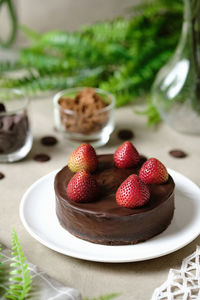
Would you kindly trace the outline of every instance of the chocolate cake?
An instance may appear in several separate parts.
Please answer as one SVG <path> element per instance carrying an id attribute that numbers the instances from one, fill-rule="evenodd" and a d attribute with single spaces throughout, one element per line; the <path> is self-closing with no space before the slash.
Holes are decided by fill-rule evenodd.
<path id="1" fill-rule="evenodd" d="M 120 169 L 115 166 L 113 162 L 113 154 L 106 155 L 98 155 L 98 167 L 93 174 L 95 177 L 99 186 L 99 195 L 93 202 L 79 203 L 70 200 L 66 191 L 68 183 L 74 174 L 66 165 L 55 177 L 56 213 L 59 221 L 63 228 L 79 238 L 95 243 L 107 245 L 118 245 L 135 244 L 146 240 L 160 233 L 168 227 L 173 217 L 174 209 L 174 182 L 170 174 L 167 183 L 149 185 L 150 193 L 150 200 L 146 205 L 136 208 L 130 208 L 120 207 L 115 201 L 116 192 L 121 183 L 131 174 L 138 174 L 142 165 L 146 159 L 140 155 L 140 161 L 136 167 Z"/>

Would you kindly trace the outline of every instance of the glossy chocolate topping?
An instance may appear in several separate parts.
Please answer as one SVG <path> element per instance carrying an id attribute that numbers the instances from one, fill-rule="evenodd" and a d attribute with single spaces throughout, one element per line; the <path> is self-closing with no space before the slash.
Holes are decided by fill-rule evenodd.
<path id="1" fill-rule="evenodd" d="M 146 159 L 142 156 L 139 164 L 135 168 L 125 169 L 119 169 L 114 166 L 113 161 L 113 155 L 100 155 L 98 158 L 98 169 L 93 173 L 98 183 L 100 192 L 99 197 L 92 202 L 84 203 L 75 203 L 70 200 L 66 192 L 67 185 L 69 181 L 74 175 L 66 165 L 55 177 L 56 210 L 59 221 L 62 226 L 73 234 L 81 238 L 97 243 L 114 245 L 117 244 L 133 244 L 147 239 L 163 231 L 170 223 L 173 216 L 174 208 L 174 182 L 170 175 L 169 180 L 164 184 L 154 185 L 150 185 L 151 196 L 149 202 L 143 207 L 132 209 L 120 207 L 116 202 L 115 198 L 117 189 L 122 182 L 130 175 L 134 173 L 138 174 L 142 164 Z"/>

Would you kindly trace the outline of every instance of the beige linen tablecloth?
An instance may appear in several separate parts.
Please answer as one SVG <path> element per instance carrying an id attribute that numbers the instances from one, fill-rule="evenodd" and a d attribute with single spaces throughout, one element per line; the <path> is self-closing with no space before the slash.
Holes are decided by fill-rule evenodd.
<path id="1" fill-rule="evenodd" d="M 85 261 L 69 257 L 53 251 L 42 245 L 31 237 L 24 228 L 19 217 L 19 206 L 21 198 L 29 186 L 36 180 L 42 176 L 66 164 L 68 157 L 72 150 L 61 136 L 54 131 L 53 126 L 53 109 L 51 96 L 46 99 L 39 99 L 33 100 L 31 106 L 34 143 L 31 153 L 23 161 L 11 164 L 0 164 L 0 172 L 5 173 L 6 177 L 0 181 L 0 241 L 9 247 L 11 244 L 11 231 L 14 226 L 18 235 L 25 254 L 30 262 L 37 265 L 49 275 L 62 283 L 75 288 L 79 290 L 84 297 L 96 297 L 103 294 L 118 292 L 121 293 L 119 300 L 146 300 L 150 299 L 155 288 L 161 285 L 166 279 L 170 268 L 180 268 L 182 259 L 192 253 L 200 242 L 200 238 L 198 238 L 187 246 L 176 252 L 163 257 L 143 262 L 119 264 L 99 263 Z M 163 124 L 155 129 L 147 129 L 146 124 L 146 118 L 134 115 L 131 106 L 116 110 L 116 130 L 119 128 L 131 128 L 135 133 L 134 143 L 140 152 L 149 156 L 154 156 L 158 158 L 170 168 L 175 169 L 191 179 L 198 184 L 200 183 L 200 174 L 199 170 L 200 162 L 200 137 L 182 135 L 175 132 Z M 102 148 L 98 149 L 98 153 L 104 153 L 113 152 L 121 142 L 118 138 L 115 131 L 112 136 L 110 142 Z M 59 143 L 55 146 L 46 148 L 40 144 L 40 138 L 46 135 L 54 135 L 58 137 Z M 174 148 L 181 148 L 188 153 L 188 157 L 183 159 L 175 159 L 167 153 Z M 51 156 L 51 160 L 44 163 L 40 163 L 33 160 L 34 155 L 41 152 L 47 153 Z"/>

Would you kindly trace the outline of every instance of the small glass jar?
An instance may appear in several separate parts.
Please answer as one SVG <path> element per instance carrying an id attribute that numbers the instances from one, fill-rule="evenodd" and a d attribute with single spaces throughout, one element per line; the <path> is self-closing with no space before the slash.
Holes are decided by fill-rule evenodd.
<path id="1" fill-rule="evenodd" d="M 114 129 L 114 117 L 115 97 L 111 94 L 102 90 L 95 88 L 96 89 L 89 88 L 79 87 L 61 91 L 55 95 L 53 100 L 54 104 L 54 114 L 55 126 L 58 131 L 63 133 L 69 142 L 75 145 L 79 144 L 83 142 L 89 142 L 92 146 L 97 147 L 104 145 L 108 142 L 110 135 Z M 79 96 L 86 88 L 89 91 L 95 91 L 93 103 L 92 97 L 88 98 L 88 102 L 81 103 Z M 67 108 L 62 105 L 61 104 L 62 99 L 68 99 L 68 104 Z M 103 107 L 98 108 L 99 102 L 99 97 L 104 103 Z M 85 96 L 87 99 L 87 92 Z"/>
<path id="2" fill-rule="evenodd" d="M 0 162 L 13 162 L 24 158 L 28 154 L 31 149 L 32 145 L 32 136 L 28 114 L 28 110 L 29 102 L 28 98 L 20 91 L 16 89 L 0 89 Z"/>

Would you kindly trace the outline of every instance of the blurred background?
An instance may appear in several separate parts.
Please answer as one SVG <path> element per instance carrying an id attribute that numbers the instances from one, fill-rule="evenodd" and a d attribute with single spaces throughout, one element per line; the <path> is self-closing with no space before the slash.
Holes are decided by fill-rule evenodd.
<path id="1" fill-rule="evenodd" d="M 146 108 L 141 112 L 147 116 L 148 125 L 155 125 L 162 119 L 166 121 L 175 129 L 180 132 L 200 134 L 200 56 L 199 52 L 200 38 L 200 0 L 122 0 L 76 0 L 41 1 L 19 0 L 0 0 L 0 87 L 18 88 L 32 97 L 41 96 L 43 92 L 49 92 L 79 86 L 89 86 L 99 88 L 115 95 L 117 107 L 132 103 L 137 100 L 146 104 Z M 16 80 L 16 71 L 23 76 Z M 184 122 L 187 115 L 188 123 Z"/>
<path id="2" fill-rule="evenodd" d="M 159 0 L 108 0 L 83 0 L 79 1 L 67 0 L 60 0 L 56 1 L 50 0 L 36 1 L 24 0 L 0 0 L 0 88 L 17 88 L 32 97 L 41 96 L 43 92 L 47 92 L 79 86 L 86 86 L 97 87 L 115 95 L 117 107 L 124 105 L 142 97 L 147 106 L 144 112 L 147 116 L 148 124 L 153 125 L 160 121 L 160 114 L 151 99 L 145 98 L 150 91 L 157 72 L 170 58 L 174 52 L 180 37 L 183 15 L 183 1 Z"/>
<path id="3" fill-rule="evenodd" d="M 81 25 L 93 23 L 97 21 L 110 20 L 119 16 L 126 15 L 126 16 L 130 15 L 130 11 L 131 7 L 140 2 L 137 0 L 96 0 L 46 0 L 41 1 L 39 0 L 30 1 L 32 0 L 14 0 L 13 3 L 16 9 L 18 17 L 20 23 L 40 32 L 47 32 L 45 31 L 56 29 L 73 31 L 79 29 Z M 2 6 L 0 13 L 0 32 L 2 37 L 5 38 L 9 33 L 9 21 L 6 6 Z M 19 32 L 17 39 L 17 44 L 24 42 L 23 36 Z"/>

